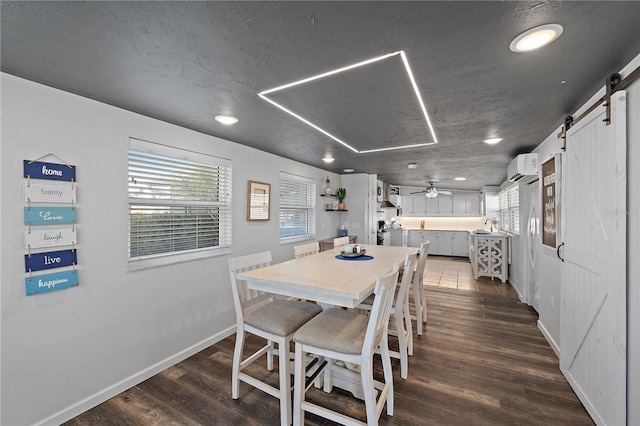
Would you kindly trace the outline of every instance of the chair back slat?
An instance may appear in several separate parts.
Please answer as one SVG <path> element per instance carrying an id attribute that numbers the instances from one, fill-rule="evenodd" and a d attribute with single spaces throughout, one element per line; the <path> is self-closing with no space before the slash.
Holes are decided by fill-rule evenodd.
<path id="1" fill-rule="evenodd" d="M 406 256 L 404 264 L 404 271 L 398 291 L 395 298 L 395 311 L 396 319 L 402 318 L 403 310 L 408 301 L 409 293 L 409 289 L 413 276 L 412 272 L 417 262 L 418 254 L 414 253 Z"/>
<path id="2" fill-rule="evenodd" d="M 298 258 L 315 254 L 320 252 L 319 242 L 318 241 L 301 245 L 299 245 L 294 247 L 295 258 Z"/>
<path id="3" fill-rule="evenodd" d="M 257 253 L 234 258 L 228 259 L 228 263 L 233 296 L 238 324 L 242 324 L 244 316 L 244 311 L 249 308 L 254 309 L 259 305 L 264 304 L 270 298 L 264 292 L 253 290 L 247 288 L 246 281 L 238 279 L 237 275 L 242 272 L 271 265 L 272 258 L 270 250 L 263 252 Z"/>
<path id="4" fill-rule="evenodd" d="M 347 236 L 344 237 L 334 238 L 334 248 L 338 248 L 346 246 L 349 244 L 349 237 Z"/>
<path id="5" fill-rule="evenodd" d="M 430 246 L 430 242 L 422 243 L 420 249 L 418 253 L 418 257 L 416 267 L 414 275 L 413 273 L 414 286 L 418 284 L 422 284 L 424 277 L 424 272 L 427 259 L 428 255 L 428 251 Z"/>
<path id="6" fill-rule="evenodd" d="M 374 351 L 382 339 L 388 332 L 388 324 L 396 286 L 399 266 L 395 265 L 391 273 L 385 276 L 378 277 L 374 291 L 375 296 L 368 323 L 363 346 L 363 353 Z"/>

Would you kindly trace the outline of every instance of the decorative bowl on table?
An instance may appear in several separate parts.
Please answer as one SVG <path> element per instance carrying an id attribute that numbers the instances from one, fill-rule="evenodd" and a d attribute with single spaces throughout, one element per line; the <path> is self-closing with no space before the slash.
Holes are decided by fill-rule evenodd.
<path id="1" fill-rule="evenodd" d="M 362 256 L 366 253 L 366 249 L 362 246 L 355 244 L 353 245 L 349 245 L 345 246 L 344 250 L 341 251 L 341 255 L 345 257 L 358 257 Z"/>

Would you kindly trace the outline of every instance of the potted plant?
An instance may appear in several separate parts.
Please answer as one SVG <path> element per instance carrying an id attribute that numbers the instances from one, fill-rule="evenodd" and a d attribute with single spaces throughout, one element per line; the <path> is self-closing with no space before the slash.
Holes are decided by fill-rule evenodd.
<path id="1" fill-rule="evenodd" d="M 337 195 L 339 206 L 338 204 L 338 209 L 340 210 L 344 210 L 345 208 L 344 201 L 343 203 L 345 196 L 346 198 L 346 189 L 341 187 L 336 189 L 336 197 Z"/>

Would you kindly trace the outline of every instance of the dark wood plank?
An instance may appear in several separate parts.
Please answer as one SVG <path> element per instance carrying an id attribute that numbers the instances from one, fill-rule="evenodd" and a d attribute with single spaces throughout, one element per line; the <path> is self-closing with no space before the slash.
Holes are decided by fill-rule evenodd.
<path id="1" fill-rule="evenodd" d="M 589 425 L 594 424 L 559 370 L 557 358 L 537 327 L 537 313 L 519 301 L 516 292 L 507 284 L 481 277 L 477 284 L 477 292 L 426 286 L 429 322 L 422 337 L 414 334 L 414 354 L 409 361 L 409 379 L 401 380 L 399 373 L 399 360 L 392 360 L 394 371 L 395 413 L 393 417 L 381 415 L 380 425 L 485 425 L 508 424 L 544 425 L 553 424 Z M 278 400 L 241 382 L 240 399 L 231 399 L 231 365 L 235 339 L 233 335 L 69 421 L 67 426 L 106 425 L 279 425 L 279 405 Z M 311 389 L 307 398 L 327 407 L 338 408 L 349 415 L 365 420 L 365 411 L 362 402 L 339 390 L 326 394 L 320 390 Z M 247 372 L 277 386 L 278 381 L 277 360 L 273 372 L 267 372 L 265 359 L 251 365 Z M 245 345 L 245 352 L 259 348 L 265 342 L 251 335 Z M 307 414 L 306 425 L 332 425 L 330 421 Z M 382 377 L 381 362 L 376 358 L 375 377 Z M 398 345 L 391 337 L 390 345 Z"/>

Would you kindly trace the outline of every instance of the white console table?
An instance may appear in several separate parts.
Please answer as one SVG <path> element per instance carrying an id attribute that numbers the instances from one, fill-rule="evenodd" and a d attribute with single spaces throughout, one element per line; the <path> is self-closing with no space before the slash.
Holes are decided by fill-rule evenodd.
<path id="1" fill-rule="evenodd" d="M 476 280 L 481 276 L 495 277 L 500 278 L 502 282 L 506 282 L 508 275 L 508 250 L 509 236 L 501 234 L 478 234 L 472 233 L 470 236 L 470 257 L 473 269 L 474 277 Z"/>

